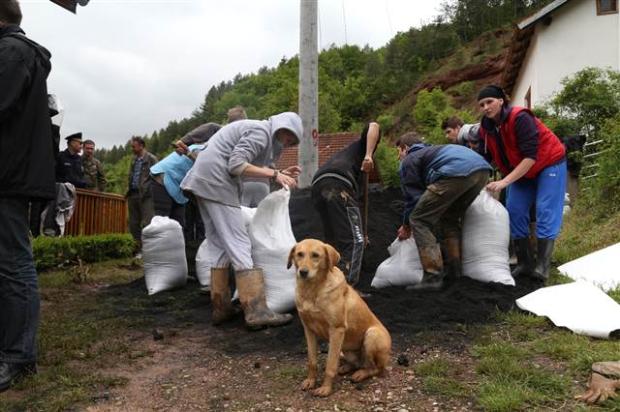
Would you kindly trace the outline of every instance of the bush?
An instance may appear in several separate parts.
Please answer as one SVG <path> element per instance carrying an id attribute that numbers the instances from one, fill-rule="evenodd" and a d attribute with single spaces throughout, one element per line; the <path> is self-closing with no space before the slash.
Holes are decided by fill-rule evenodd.
<path id="1" fill-rule="evenodd" d="M 383 140 L 379 144 L 376 151 L 375 156 L 379 174 L 380 174 L 384 186 L 396 188 L 400 187 L 398 152 L 395 147 L 391 146 Z"/>
<path id="2" fill-rule="evenodd" d="M 77 262 L 78 257 L 85 263 L 97 262 L 110 259 L 130 257 L 134 251 L 135 243 L 130 234 L 108 234 L 104 235 L 52 238 L 48 237 L 39 237 L 33 240 L 33 252 L 35 264 L 38 270 L 43 270 Z"/>

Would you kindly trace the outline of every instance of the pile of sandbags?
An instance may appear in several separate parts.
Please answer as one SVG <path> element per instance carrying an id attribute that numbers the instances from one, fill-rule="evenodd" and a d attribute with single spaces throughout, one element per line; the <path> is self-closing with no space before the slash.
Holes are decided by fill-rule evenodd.
<path id="1" fill-rule="evenodd" d="M 167 217 L 155 216 L 142 232 L 142 251 L 146 286 L 149 295 L 182 286 L 186 284 L 188 271 L 185 253 L 185 245 L 182 228 L 178 222 Z"/>
<path id="2" fill-rule="evenodd" d="M 462 234 L 462 265 L 463 275 L 485 283 L 494 282 L 514 286 L 515 282 L 510 273 L 508 247 L 510 238 L 509 219 L 507 210 L 484 189 L 469 207 L 464 218 Z M 388 249 L 390 256 L 378 268 L 371 284 L 372 287 L 380 288 L 391 286 L 407 286 L 421 282 L 423 271 L 415 241 L 412 237 L 403 241 L 395 240 Z"/>

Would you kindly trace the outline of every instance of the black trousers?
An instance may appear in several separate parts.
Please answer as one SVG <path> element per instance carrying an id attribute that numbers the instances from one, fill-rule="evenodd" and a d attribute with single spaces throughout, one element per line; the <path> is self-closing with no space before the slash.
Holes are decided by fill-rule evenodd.
<path id="1" fill-rule="evenodd" d="M 182 228 L 185 226 L 185 206 L 176 202 L 168 193 L 165 187 L 161 184 L 153 179 L 151 182 L 151 186 L 155 215 L 168 217 L 175 220 L 180 224 Z"/>
<path id="2" fill-rule="evenodd" d="M 336 178 L 324 178 L 312 186 L 312 201 L 322 220 L 326 241 L 337 249 L 341 256 L 338 266 L 343 272 L 349 284 L 354 285 L 359 281 L 364 249 L 364 241 L 361 215 L 358 202 L 352 188 L 342 181 Z"/>

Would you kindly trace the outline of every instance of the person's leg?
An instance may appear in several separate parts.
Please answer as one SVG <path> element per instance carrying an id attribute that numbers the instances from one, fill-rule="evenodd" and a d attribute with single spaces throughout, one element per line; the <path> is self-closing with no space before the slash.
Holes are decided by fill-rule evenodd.
<path id="1" fill-rule="evenodd" d="M 184 204 L 180 204 L 173 201 L 172 204 L 170 214 L 170 218 L 177 221 L 181 226 L 183 229 L 185 226 L 185 206 Z"/>
<path id="2" fill-rule="evenodd" d="M 140 226 L 140 230 L 149 225 L 151 221 L 155 214 L 154 206 L 153 197 L 152 195 L 148 195 L 142 197 L 140 204 L 140 213 L 141 217 Z"/>
<path id="3" fill-rule="evenodd" d="M 562 224 L 564 199 L 567 175 L 566 162 L 548 167 L 541 171 L 537 179 L 536 204 L 537 238 L 537 264 L 534 272 L 534 276 L 541 279 L 547 279 L 555 240 L 559 234 Z"/>
<path id="4" fill-rule="evenodd" d="M 329 191 L 323 191 L 322 181 L 312 186 L 311 196 L 312 202 L 315 209 L 318 213 L 322 224 L 325 241 L 335 247 L 334 240 L 334 232 L 330 222 L 329 215 L 330 211 L 327 206 L 327 199 L 326 197 L 329 193 Z"/>
<path id="5" fill-rule="evenodd" d="M 171 217 L 171 212 L 173 205 L 173 199 L 171 198 L 166 190 L 165 186 L 154 180 L 151 181 L 151 186 L 153 202 L 154 215 L 160 216 Z"/>
<path id="6" fill-rule="evenodd" d="M 0 312 L 0 385 L 0 391 L 8 388 L 13 380 L 20 375 L 34 370 L 34 364 L 36 360 L 36 339 L 39 317 L 39 299 L 37 279 L 28 232 L 28 203 L 26 199 L 5 198 L 0 200 L 0 268 L 0 301 L 2 305 Z"/>
<path id="7" fill-rule="evenodd" d="M 278 314 L 270 310 L 266 303 L 264 275 L 262 269 L 254 267 L 251 252 L 251 242 L 244 223 L 241 208 L 224 205 L 219 203 L 205 201 L 205 205 L 210 219 L 214 226 L 218 238 L 230 259 L 235 270 L 235 279 L 240 301 L 244 314 L 246 326 L 251 329 L 258 329 L 270 326 L 279 326 L 290 322 L 293 317 L 289 314 Z"/>
<path id="8" fill-rule="evenodd" d="M 510 219 L 510 228 L 511 236 L 517 257 L 517 265 L 512 272 L 512 277 L 527 276 L 532 274 L 534 263 L 533 257 L 529 240 L 530 210 L 535 201 L 536 191 L 536 181 L 528 179 L 522 179 L 511 184 L 508 189 L 506 205 Z"/>
<path id="9" fill-rule="evenodd" d="M 131 193 L 127 198 L 128 206 L 128 210 L 129 230 L 132 236 L 136 242 L 136 249 L 141 252 L 141 247 L 140 206 L 140 199 L 139 194 L 135 193 Z"/>

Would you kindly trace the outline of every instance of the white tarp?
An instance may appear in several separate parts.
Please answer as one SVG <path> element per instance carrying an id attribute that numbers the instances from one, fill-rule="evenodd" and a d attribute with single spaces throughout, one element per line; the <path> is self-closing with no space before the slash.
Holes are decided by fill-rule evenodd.
<path id="1" fill-rule="evenodd" d="M 558 269 L 561 273 L 575 280 L 581 280 L 589 282 L 607 291 L 620 287 L 620 243 L 613 245 L 559 266 Z"/>
<path id="2" fill-rule="evenodd" d="M 149 295 L 185 285 L 187 280 L 187 266 L 183 230 L 178 222 L 167 217 L 155 216 L 142 232 L 142 249 L 146 287 Z"/>
<path id="3" fill-rule="evenodd" d="M 613 331 L 620 330 L 620 305 L 600 289 L 588 282 L 578 281 L 572 283 L 548 287 L 539 289 L 515 301 L 519 308 L 550 319 L 557 327 L 565 327 L 578 334 L 607 339 Z"/>

